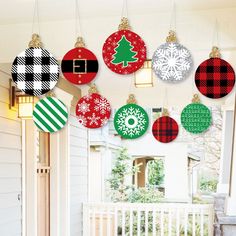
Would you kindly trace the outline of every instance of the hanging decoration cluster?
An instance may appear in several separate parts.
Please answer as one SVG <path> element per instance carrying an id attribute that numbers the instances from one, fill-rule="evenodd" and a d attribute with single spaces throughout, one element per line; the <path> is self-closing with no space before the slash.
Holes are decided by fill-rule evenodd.
<path id="1" fill-rule="evenodd" d="M 59 131 L 65 126 L 68 119 L 69 113 L 64 103 L 61 101 L 51 92 L 58 82 L 60 70 L 58 62 L 51 53 L 42 47 L 42 43 L 38 34 L 33 34 L 28 48 L 19 54 L 14 60 L 12 66 L 12 78 L 18 88 L 28 95 L 37 96 L 41 98 L 36 104 L 32 115 L 36 126 L 42 131 L 53 133 Z M 64 56 L 61 63 L 61 71 L 65 79 L 75 85 L 83 85 L 87 84 L 90 88 L 87 95 L 80 98 L 76 106 L 76 115 L 79 123 L 87 128 L 93 129 L 100 128 L 107 124 L 111 116 L 112 109 L 108 100 L 99 93 L 96 85 L 92 83 L 95 79 L 99 69 L 99 64 L 97 58 L 93 52 L 86 48 L 83 38 L 79 36 L 73 48 L 68 51 Z M 117 31 L 113 33 L 106 39 L 102 49 L 102 54 L 104 62 L 109 69 L 113 72 L 124 75 L 133 73 L 139 70 L 143 65 L 146 59 L 147 48 L 143 40 L 139 35 L 132 31 L 127 18 L 123 17 Z M 170 30 L 166 42 L 158 47 L 154 53 L 152 59 L 152 68 L 158 78 L 162 81 L 175 84 L 182 81 L 188 77 L 193 66 L 193 60 L 190 51 L 184 46 L 179 44 L 174 30 Z M 213 47 L 210 58 L 201 63 L 197 69 L 195 75 L 195 84 L 201 94 L 212 99 L 217 99 L 222 98 L 229 94 L 233 89 L 235 85 L 235 74 L 231 65 L 226 61 L 222 59 L 218 47 Z M 114 115 L 114 126 L 118 134 L 125 139 L 137 139 L 144 135 L 148 130 L 150 121 L 147 113 L 144 108 L 138 105 L 134 94 L 130 94 L 126 104 L 119 108 Z M 184 108 L 181 114 L 181 124 L 186 131 L 195 134 L 200 134 L 207 131 L 212 123 L 212 115 L 210 109 L 201 103 L 199 96 L 195 94 L 191 103 Z M 162 143 L 168 143 L 176 140 L 179 132 L 179 126 L 176 120 L 170 116 L 167 109 L 163 109 L 162 114 L 152 125 L 152 133 L 155 139 Z M 42 99 L 41 95 L 45 95 Z"/>

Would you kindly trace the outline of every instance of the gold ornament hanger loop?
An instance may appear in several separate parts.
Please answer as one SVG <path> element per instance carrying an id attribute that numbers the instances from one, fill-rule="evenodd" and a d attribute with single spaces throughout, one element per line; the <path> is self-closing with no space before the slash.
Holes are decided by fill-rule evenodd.
<path id="1" fill-rule="evenodd" d="M 137 101 L 134 94 L 130 94 L 127 100 L 127 104 L 137 104 Z"/>
<path id="2" fill-rule="evenodd" d="M 85 45 L 84 41 L 82 37 L 78 37 L 76 42 L 74 46 L 75 46 L 75 48 L 81 47 L 85 47 Z"/>
<path id="3" fill-rule="evenodd" d="M 89 85 L 90 87 L 88 91 L 89 94 L 96 93 L 98 93 L 98 90 L 95 84 L 91 84 L 93 85 Z"/>
<path id="4" fill-rule="evenodd" d="M 128 18 L 124 17 L 121 19 L 121 23 L 119 25 L 118 30 L 130 30 L 131 28 L 129 24 Z"/>
<path id="5" fill-rule="evenodd" d="M 175 31 L 171 30 L 170 30 L 168 35 L 166 39 L 166 42 L 169 43 L 176 43 L 177 41 L 177 39 Z"/>
<path id="6" fill-rule="evenodd" d="M 194 94 L 192 101 L 192 103 L 200 103 L 201 102 L 200 98 L 198 94 Z"/>
<path id="7" fill-rule="evenodd" d="M 30 49 L 31 48 L 33 47 L 34 48 L 41 48 L 42 47 L 42 43 L 39 35 L 37 34 L 32 34 L 32 38 L 28 45 Z"/>
<path id="8" fill-rule="evenodd" d="M 48 97 L 56 97 L 56 95 L 54 91 L 50 91 L 46 93 L 45 96 Z"/>
<path id="9" fill-rule="evenodd" d="M 220 50 L 217 46 L 213 46 L 212 50 L 209 56 L 211 58 L 221 58 Z"/>
<path id="10" fill-rule="evenodd" d="M 163 108 L 162 111 L 162 116 L 169 116 L 169 112 L 167 108 Z"/>

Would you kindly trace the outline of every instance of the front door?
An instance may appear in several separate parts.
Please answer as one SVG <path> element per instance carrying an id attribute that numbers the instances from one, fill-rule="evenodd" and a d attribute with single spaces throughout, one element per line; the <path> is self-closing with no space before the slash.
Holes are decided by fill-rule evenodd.
<path id="1" fill-rule="evenodd" d="M 48 133 L 38 132 L 37 135 L 37 190 L 37 236 L 49 236 L 50 234 L 50 136 Z"/>

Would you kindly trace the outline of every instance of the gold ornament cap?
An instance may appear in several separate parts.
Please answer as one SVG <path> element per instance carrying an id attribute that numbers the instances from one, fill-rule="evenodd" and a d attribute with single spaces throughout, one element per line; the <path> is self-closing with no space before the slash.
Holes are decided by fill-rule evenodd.
<path id="1" fill-rule="evenodd" d="M 163 108 L 162 112 L 162 116 L 169 116 L 169 112 L 167 108 Z"/>
<path id="2" fill-rule="evenodd" d="M 93 85 L 89 85 L 90 87 L 88 91 L 89 94 L 96 93 L 98 93 L 98 90 L 95 84 L 91 84 Z"/>
<path id="3" fill-rule="evenodd" d="M 32 38 L 28 45 L 30 49 L 31 48 L 33 47 L 34 48 L 41 48 L 42 47 L 42 43 L 39 35 L 37 34 L 32 34 Z"/>
<path id="4" fill-rule="evenodd" d="M 213 46 L 212 49 L 211 53 L 209 55 L 210 58 L 221 58 L 220 50 L 217 46 Z"/>
<path id="5" fill-rule="evenodd" d="M 192 101 L 192 103 L 200 103 L 201 102 L 200 98 L 198 94 L 194 94 Z"/>
<path id="6" fill-rule="evenodd" d="M 85 47 L 85 45 L 84 41 L 82 37 L 78 37 L 76 42 L 74 46 L 75 46 L 75 48 L 81 47 Z"/>
<path id="7" fill-rule="evenodd" d="M 124 17 L 121 19 L 121 23 L 119 25 L 118 30 L 130 30 L 131 28 L 129 24 L 128 18 Z"/>
<path id="8" fill-rule="evenodd" d="M 127 104 L 137 104 L 137 101 L 134 94 L 130 94 L 127 100 Z"/>
<path id="9" fill-rule="evenodd" d="M 177 41 L 177 37 L 175 31 L 171 30 L 170 30 L 168 35 L 166 39 L 166 42 L 169 43 L 176 43 Z"/>

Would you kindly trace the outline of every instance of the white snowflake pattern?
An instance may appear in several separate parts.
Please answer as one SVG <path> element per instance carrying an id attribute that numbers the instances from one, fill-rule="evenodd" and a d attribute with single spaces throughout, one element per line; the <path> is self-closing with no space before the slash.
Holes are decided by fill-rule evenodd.
<path id="1" fill-rule="evenodd" d="M 94 101 L 95 104 L 94 109 L 96 111 L 103 115 L 107 113 L 105 112 L 109 112 L 111 109 L 110 105 L 106 98 L 102 97 L 98 98 L 97 97 Z"/>
<path id="2" fill-rule="evenodd" d="M 188 49 L 187 49 L 183 46 L 177 43 L 166 43 L 162 45 L 155 51 L 152 61 L 152 66 L 158 78 L 159 78 L 165 81 L 176 82 L 181 81 L 187 76 L 190 71 L 192 64 L 192 58 L 190 53 Z"/>
<path id="3" fill-rule="evenodd" d="M 84 126 L 88 125 L 87 124 L 87 120 L 85 116 L 81 115 L 77 116 L 77 118 L 80 124 Z"/>
<path id="4" fill-rule="evenodd" d="M 106 124 L 108 124 L 106 123 L 110 120 L 109 119 L 105 117 L 106 118 L 101 119 L 101 126 L 104 126 Z"/>
<path id="5" fill-rule="evenodd" d="M 88 112 L 90 111 L 90 107 L 89 109 L 90 105 L 91 104 L 89 104 L 84 101 L 82 103 L 78 104 L 78 111 L 82 113 L 83 115 Z"/>
<path id="6" fill-rule="evenodd" d="M 117 42 L 115 41 L 113 41 L 112 44 L 113 47 L 116 47 L 117 46 Z"/>
<path id="7" fill-rule="evenodd" d="M 95 115 L 95 113 L 92 113 L 92 116 L 90 116 L 86 119 L 90 120 L 89 125 L 94 125 L 92 124 L 98 125 L 98 121 L 100 120 L 100 117 Z"/>
<path id="8" fill-rule="evenodd" d="M 84 100 L 89 101 L 92 99 L 92 95 L 90 94 L 85 95 L 84 98 L 83 96 Z"/>
<path id="9" fill-rule="evenodd" d="M 115 126 L 117 126 L 118 131 L 120 131 L 123 135 L 128 136 L 131 138 L 138 137 L 142 135 L 146 130 L 148 126 L 148 117 L 146 113 L 142 108 L 137 106 L 138 105 L 126 105 L 119 110 L 117 114 L 117 117 L 115 117 Z M 132 121 L 131 123 L 129 122 Z"/>

